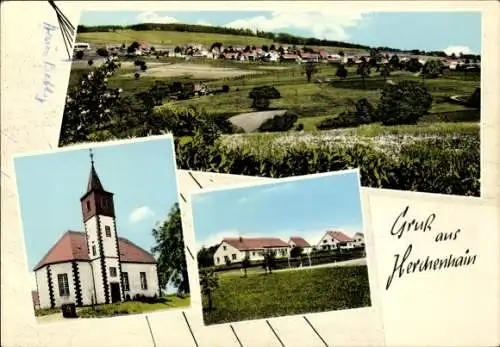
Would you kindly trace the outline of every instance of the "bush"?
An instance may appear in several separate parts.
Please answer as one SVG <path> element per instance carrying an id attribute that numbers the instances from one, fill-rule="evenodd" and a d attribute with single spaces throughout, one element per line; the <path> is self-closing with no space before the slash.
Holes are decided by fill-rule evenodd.
<path id="1" fill-rule="evenodd" d="M 268 119 L 257 129 L 261 132 L 276 132 L 287 131 L 293 128 L 294 125 L 298 118 L 296 114 L 287 111 L 281 115 L 276 115 L 273 117 Z"/>
<path id="2" fill-rule="evenodd" d="M 79 50 L 75 52 L 75 58 L 78 60 L 82 60 L 84 56 L 84 51 L 80 50 Z"/>
<path id="3" fill-rule="evenodd" d="M 419 118 L 427 114 L 432 104 L 433 99 L 425 84 L 415 81 L 402 81 L 396 84 L 386 84 L 382 91 L 378 107 L 378 116 L 380 121 L 385 125 L 412 124 L 416 124 Z"/>
<path id="4" fill-rule="evenodd" d="M 426 78 L 437 78 L 441 72 L 441 64 L 436 60 L 429 60 L 423 65 L 422 72 Z"/>
<path id="5" fill-rule="evenodd" d="M 135 79 L 139 79 L 140 75 L 137 71 L 134 75 Z"/>
<path id="6" fill-rule="evenodd" d="M 296 131 L 302 131 L 304 129 L 304 125 L 302 123 L 298 123 L 295 128 Z"/>
<path id="7" fill-rule="evenodd" d="M 109 56 L 109 52 L 104 48 L 98 48 L 96 51 L 97 55 L 101 56 L 102 57 L 107 57 Z"/>
<path id="8" fill-rule="evenodd" d="M 224 85 L 223 87 L 222 85 L 222 92 L 224 93 L 228 93 L 230 89 L 228 85 Z"/>
<path id="9" fill-rule="evenodd" d="M 88 65 L 91 66 L 94 64 L 93 60 L 91 59 L 88 60 Z"/>

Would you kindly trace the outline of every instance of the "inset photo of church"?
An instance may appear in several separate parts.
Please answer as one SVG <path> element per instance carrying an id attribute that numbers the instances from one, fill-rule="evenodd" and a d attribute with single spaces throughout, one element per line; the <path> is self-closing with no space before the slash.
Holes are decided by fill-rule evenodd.
<path id="1" fill-rule="evenodd" d="M 79 146 L 38 154 L 16 156 L 14 161 L 22 225 L 31 279 L 31 297 L 38 322 L 48 322 L 71 318 L 94 318 L 190 307 L 189 285 L 178 200 L 174 146 L 172 135 L 166 135 L 131 141 L 116 141 L 90 146 Z"/>

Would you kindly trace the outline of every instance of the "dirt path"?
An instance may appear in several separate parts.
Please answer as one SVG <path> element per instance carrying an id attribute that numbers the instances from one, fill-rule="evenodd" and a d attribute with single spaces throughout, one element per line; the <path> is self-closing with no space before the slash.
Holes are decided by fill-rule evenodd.
<path id="1" fill-rule="evenodd" d="M 237 115 L 230 118 L 229 117 L 229 121 L 233 124 L 245 130 L 246 133 L 253 132 L 257 131 L 260 126 L 268 119 L 272 118 L 277 115 L 283 115 L 287 110 L 272 110 L 270 111 L 266 111 L 246 113 Z"/>

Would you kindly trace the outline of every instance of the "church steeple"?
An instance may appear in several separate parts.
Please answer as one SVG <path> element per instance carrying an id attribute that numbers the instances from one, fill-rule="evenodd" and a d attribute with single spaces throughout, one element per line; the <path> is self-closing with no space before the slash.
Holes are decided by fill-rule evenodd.
<path id="1" fill-rule="evenodd" d="M 94 190 L 104 191 L 104 189 L 95 169 L 94 162 L 94 156 L 92 150 L 93 149 L 89 149 L 91 164 L 91 169 L 88 182 L 87 189 L 87 193 L 88 193 Z"/>
<path id="2" fill-rule="evenodd" d="M 96 215 L 107 216 L 114 218 L 115 214 L 114 212 L 113 195 L 112 193 L 105 191 L 95 168 L 93 151 L 90 149 L 90 157 L 91 165 L 89 177 L 86 192 L 81 198 L 81 204 L 84 222 Z"/>

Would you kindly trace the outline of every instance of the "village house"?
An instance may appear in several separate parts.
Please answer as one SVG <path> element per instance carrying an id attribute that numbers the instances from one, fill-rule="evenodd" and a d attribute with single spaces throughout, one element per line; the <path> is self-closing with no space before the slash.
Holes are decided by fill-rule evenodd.
<path id="1" fill-rule="evenodd" d="M 114 194 L 105 190 L 97 174 L 94 165 L 93 155 L 91 153 L 91 166 L 87 189 L 80 201 L 84 225 L 84 232 L 72 231 L 66 231 L 34 268 L 39 304 L 40 308 L 54 308 L 66 303 L 73 303 L 79 306 L 95 304 L 106 304 L 121 301 L 139 294 L 152 297 L 161 295 L 156 261 L 150 253 L 125 238 L 119 237 L 116 228 L 116 217 L 114 205 Z"/>
<path id="2" fill-rule="evenodd" d="M 236 237 L 234 238 L 224 238 L 214 253 L 214 263 L 216 266 L 223 265 L 230 263 L 241 262 L 247 255 L 250 261 L 259 261 L 264 260 L 264 253 L 267 251 L 276 251 L 276 257 L 287 257 L 289 254 L 289 244 L 278 238 L 262 238 Z"/>
<path id="3" fill-rule="evenodd" d="M 345 249 L 350 249 L 354 247 L 354 240 L 343 232 L 339 230 L 328 230 L 325 234 L 320 240 L 317 246 L 317 249 L 322 250 Z"/>
<path id="4" fill-rule="evenodd" d="M 354 247 L 364 247 L 365 245 L 364 234 L 360 232 L 356 232 L 353 237 Z"/>
<path id="5" fill-rule="evenodd" d="M 295 247 L 300 247 L 303 251 L 303 253 L 308 254 L 312 252 L 312 247 L 306 240 L 301 237 L 297 236 L 293 236 L 289 238 L 288 244 L 292 249 Z"/>

